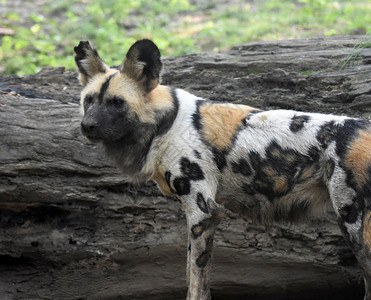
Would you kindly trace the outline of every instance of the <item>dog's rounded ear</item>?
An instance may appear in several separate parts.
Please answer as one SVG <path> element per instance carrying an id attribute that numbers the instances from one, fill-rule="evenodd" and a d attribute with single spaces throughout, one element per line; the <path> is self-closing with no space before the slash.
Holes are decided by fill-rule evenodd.
<path id="1" fill-rule="evenodd" d="M 93 48 L 89 41 L 81 41 L 74 49 L 75 62 L 79 73 L 79 79 L 82 85 L 86 85 L 91 79 L 95 75 L 99 73 L 105 73 L 109 68 L 99 56 L 97 50 Z"/>
<path id="2" fill-rule="evenodd" d="M 132 45 L 127 53 L 123 63 L 120 71 L 138 83 L 139 87 L 143 89 L 145 93 L 149 93 L 152 90 L 159 84 L 160 80 L 160 73 L 162 68 L 161 55 L 159 50 L 155 43 L 148 39 L 144 39 L 136 42 Z"/>

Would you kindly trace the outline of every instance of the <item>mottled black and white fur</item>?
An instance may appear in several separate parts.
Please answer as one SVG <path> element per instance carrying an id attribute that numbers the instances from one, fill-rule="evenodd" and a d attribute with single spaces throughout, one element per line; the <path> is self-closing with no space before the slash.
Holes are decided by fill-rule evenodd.
<path id="1" fill-rule="evenodd" d="M 109 156 L 115 158 L 120 169 L 135 179 L 156 181 L 164 195 L 180 199 L 185 209 L 188 229 L 188 261 L 187 265 L 188 299 L 210 299 L 209 279 L 214 231 L 221 219 L 222 206 L 250 219 L 264 224 L 276 221 L 297 221 L 306 216 L 316 215 L 330 205 L 335 210 L 341 230 L 363 269 L 366 289 L 365 299 L 371 300 L 371 128 L 370 122 L 354 118 L 286 110 L 264 111 L 247 106 L 213 102 L 201 99 L 183 90 L 160 85 L 161 59 L 157 46 L 149 40 L 142 40 L 135 43 L 129 50 L 119 70 L 110 68 L 104 63 L 90 43 L 83 40 L 74 50 L 81 83 L 85 86 L 81 94 L 81 102 L 84 115 L 81 125 L 82 133 L 90 139 L 102 143 Z"/>

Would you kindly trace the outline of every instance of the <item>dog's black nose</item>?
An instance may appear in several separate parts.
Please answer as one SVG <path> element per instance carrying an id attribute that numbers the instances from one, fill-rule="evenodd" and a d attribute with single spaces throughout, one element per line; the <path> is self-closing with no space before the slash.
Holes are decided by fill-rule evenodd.
<path id="1" fill-rule="evenodd" d="M 95 122 L 83 120 L 81 123 L 81 129 L 84 134 L 89 134 L 93 133 L 96 129 L 97 128 L 97 124 Z"/>

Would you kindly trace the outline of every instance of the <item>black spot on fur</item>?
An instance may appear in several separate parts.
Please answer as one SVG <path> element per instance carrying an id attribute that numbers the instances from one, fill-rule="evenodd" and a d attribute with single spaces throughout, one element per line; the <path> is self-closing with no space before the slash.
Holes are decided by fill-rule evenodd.
<path id="1" fill-rule="evenodd" d="M 202 103 L 204 101 L 197 101 L 196 106 L 197 106 L 197 110 L 192 116 L 193 124 L 197 131 L 200 131 L 202 127 L 201 120 L 201 116 L 199 112 L 199 107 Z"/>
<path id="2" fill-rule="evenodd" d="M 327 181 L 328 180 L 330 180 L 333 174 L 335 168 L 335 164 L 334 160 L 330 159 L 326 162 L 326 167 L 325 172 Z"/>
<path id="3" fill-rule="evenodd" d="M 292 167 L 297 165 L 297 164 L 302 158 L 299 153 L 292 149 L 287 149 L 282 148 L 280 144 L 276 141 L 272 141 L 268 147 L 267 146 L 266 152 L 267 160 L 271 166 L 278 170 L 284 170 L 285 173 L 292 173 Z"/>
<path id="4" fill-rule="evenodd" d="M 188 158 L 183 157 L 180 162 L 181 166 L 181 170 L 184 175 L 190 179 L 195 181 L 204 179 L 204 175 L 203 172 L 200 167 L 197 163 L 190 162 Z"/>
<path id="5" fill-rule="evenodd" d="M 164 134 L 171 128 L 178 113 L 179 107 L 179 102 L 176 95 L 175 90 L 176 89 L 172 89 L 171 92 L 172 97 L 174 106 L 172 110 L 171 111 L 167 111 L 166 114 L 165 114 L 161 116 L 161 120 L 159 122 L 157 135 L 161 135 Z"/>
<path id="6" fill-rule="evenodd" d="M 307 154 L 305 157 L 300 156 L 300 161 L 303 161 L 306 165 L 315 163 L 319 161 L 320 159 L 320 154 L 321 150 L 314 146 L 310 147 Z M 297 157 L 299 157 L 299 154 L 296 154 Z"/>
<path id="7" fill-rule="evenodd" d="M 214 211 L 213 215 L 200 221 L 200 222 L 192 226 L 191 230 L 192 236 L 195 239 L 202 235 L 204 232 L 210 228 L 213 228 L 218 225 L 221 219 L 219 213 L 216 211 Z M 213 209 L 210 210 L 213 211 Z"/>
<path id="8" fill-rule="evenodd" d="M 226 153 L 223 151 L 218 150 L 218 149 L 214 147 L 212 148 L 213 154 L 213 158 L 219 170 L 222 171 L 227 164 L 226 157 Z"/>
<path id="9" fill-rule="evenodd" d="M 232 169 L 234 173 L 239 173 L 245 176 L 250 176 L 252 173 L 252 171 L 250 166 L 246 159 L 241 158 L 238 162 L 239 163 L 233 162 L 232 165 Z"/>
<path id="10" fill-rule="evenodd" d="M 304 128 L 305 123 L 306 123 L 309 121 L 310 117 L 306 115 L 295 115 L 292 119 L 290 126 L 290 129 L 291 131 L 296 133 L 297 132 Z"/>
<path id="11" fill-rule="evenodd" d="M 273 201 L 274 197 L 275 197 L 275 193 L 273 189 L 273 183 L 270 177 L 264 171 L 263 173 L 262 167 L 265 166 L 269 167 L 271 164 L 263 159 L 258 153 L 254 152 L 249 152 L 249 156 L 252 168 L 254 169 L 256 173 L 250 185 L 245 186 L 244 190 L 247 194 L 252 193 L 254 194 L 257 193 L 264 195 L 270 200 L 268 201 Z M 273 160 L 278 161 L 279 160 Z"/>
<path id="12" fill-rule="evenodd" d="M 334 121 L 330 121 L 332 122 L 328 122 L 321 126 L 320 129 L 317 134 L 317 139 L 320 143 L 322 147 L 322 148 L 326 149 L 331 142 L 335 140 L 336 135 L 338 127 L 339 126 L 335 125 Z"/>
<path id="13" fill-rule="evenodd" d="M 261 156 L 256 152 L 253 151 L 249 153 L 249 156 L 252 167 L 255 170 L 259 170 L 261 168 L 262 160 Z"/>
<path id="14" fill-rule="evenodd" d="M 207 204 L 202 194 L 203 193 L 198 193 L 197 196 L 197 204 L 201 211 L 207 214 L 209 213 L 209 209 Z"/>
<path id="15" fill-rule="evenodd" d="M 356 222 L 358 218 L 358 214 L 359 212 L 354 204 L 355 203 L 348 205 L 347 205 L 340 209 L 339 212 L 340 215 L 343 221 L 349 224 L 352 224 Z"/>
<path id="16" fill-rule="evenodd" d="M 196 263 L 199 268 L 203 268 L 206 267 L 210 260 L 212 255 L 213 240 L 212 237 L 208 237 L 206 240 L 206 245 L 205 249 L 198 258 L 197 257 Z"/>
<path id="17" fill-rule="evenodd" d="M 194 149 L 194 154 L 196 158 L 201 159 L 202 159 L 201 153 L 199 151 L 195 150 Z"/>
<path id="18" fill-rule="evenodd" d="M 173 182 L 174 187 L 176 192 L 179 196 L 184 195 L 188 195 L 190 192 L 190 181 L 188 177 L 176 177 Z"/>
<path id="19" fill-rule="evenodd" d="M 256 193 L 255 192 L 253 188 L 250 184 L 243 184 L 242 188 L 243 192 L 247 194 L 248 195 L 252 196 Z"/>

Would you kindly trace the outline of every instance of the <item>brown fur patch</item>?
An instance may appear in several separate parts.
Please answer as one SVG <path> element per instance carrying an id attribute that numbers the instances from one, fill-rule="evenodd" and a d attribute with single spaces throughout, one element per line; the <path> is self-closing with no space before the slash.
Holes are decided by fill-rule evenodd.
<path id="1" fill-rule="evenodd" d="M 371 211 L 368 211 L 366 214 L 364 219 L 363 234 L 364 243 L 367 247 L 370 252 L 371 250 Z"/>
<path id="2" fill-rule="evenodd" d="M 371 166 L 371 152 L 370 148 L 371 144 L 371 131 L 361 130 L 359 133 L 359 137 L 350 145 L 350 149 L 346 157 L 345 162 L 346 167 L 350 169 L 353 173 L 358 186 L 360 188 L 368 182 L 367 173 L 368 170 Z"/>
<path id="3" fill-rule="evenodd" d="M 193 234 L 196 236 L 202 235 L 200 234 L 203 232 L 204 228 L 201 226 L 195 226 L 191 229 L 193 229 Z"/>
<path id="4" fill-rule="evenodd" d="M 277 173 L 274 169 L 267 167 L 266 166 L 263 170 L 263 172 L 269 176 L 270 176 L 272 177 L 277 175 Z"/>
<path id="5" fill-rule="evenodd" d="M 163 195 L 170 197 L 174 195 L 173 194 L 170 189 L 167 182 L 166 181 L 164 176 L 161 172 L 157 170 L 153 175 L 151 179 L 155 181 Z"/>
<path id="6" fill-rule="evenodd" d="M 208 103 L 200 106 L 200 112 L 202 119 L 203 129 L 203 133 L 206 140 L 220 149 L 224 149 L 231 145 L 231 141 L 237 130 L 241 124 L 243 119 L 247 117 L 252 111 L 256 111 L 256 109 L 252 107 L 243 105 L 235 105 L 227 103 L 225 104 L 216 104 Z"/>
<path id="7" fill-rule="evenodd" d="M 291 163 L 295 162 L 296 158 L 296 156 L 292 154 L 289 154 L 285 156 L 286 160 L 290 163 Z"/>
<path id="8" fill-rule="evenodd" d="M 274 177 L 274 190 L 279 193 L 283 193 L 284 192 L 287 190 L 288 186 L 287 178 L 284 176 L 278 176 Z"/>
<path id="9" fill-rule="evenodd" d="M 315 179 L 303 183 L 295 186 L 290 193 L 282 197 L 275 203 L 283 209 L 289 211 L 294 204 L 297 203 L 298 199 L 303 199 L 300 201 L 306 201 L 310 204 L 307 211 L 308 217 L 313 216 L 317 216 L 323 214 L 330 206 L 331 202 L 329 201 L 330 197 L 326 187 L 322 181 Z"/>
<path id="10" fill-rule="evenodd" d="M 300 177 L 301 180 L 306 180 L 314 176 L 314 175 L 316 171 L 315 167 L 311 166 L 312 167 L 305 168 Z"/>
<path id="11" fill-rule="evenodd" d="M 285 160 L 286 158 L 286 156 L 278 149 L 273 149 L 271 152 L 271 154 L 274 158 L 282 160 Z"/>
<path id="12" fill-rule="evenodd" d="M 164 109 L 165 110 L 173 107 L 173 99 L 169 88 L 165 86 L 161 85 L 159 85 L 149 93 L 147 99 L 148 105 L 149 103 L 151 107 L 156 110 L 160 110 Z"/>

